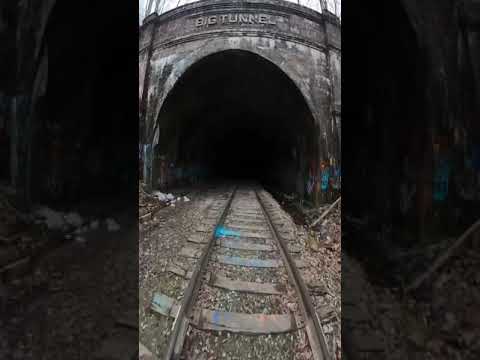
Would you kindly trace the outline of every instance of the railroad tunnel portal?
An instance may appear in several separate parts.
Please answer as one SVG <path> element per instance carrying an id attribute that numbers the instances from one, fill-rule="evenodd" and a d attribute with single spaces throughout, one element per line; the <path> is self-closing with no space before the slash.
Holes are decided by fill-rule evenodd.
<path id="1" fill-rule="evenodd" d="M 179 169 L 185 169 L 189 173 L 177 175 L 195 181 L 195 177 L 236 178 L 253 179 L 279 187 L 291 192 L 301 192 L 305 169 L 319 155 L 314 136 L 316 132 L 312 113 L 296 85 L 275 65 L 256 54 L 240 50 L 226 50 L 207 56 L 191 66 L 177 82 L 166 98 L 158 118 L 158 143 L 155 147 L 155 155 L 161 161 L 154 169 L 154 178 L 161 188 L 169 180 L 164 177 L 161 167 L 167 165 L 167 159 Z"/>
<path id="2" fill-rule="evenodd" d="M 140 29 L 139 73 L 140 77 L 139 91 L 142 176 L 149 188 L 167 189 L 178 184 L 195 182 L 195 179 L 239 177 L 253 179 L 282 191 L 317 200 L 321 187 L 323 168 L 340 179 L 340 141 L 341 75 L 340 22 L 334 15 L 315 11 L 292 3 L 270 0 L 229 1 L 206 0 L 185 5 L 160 15 L 153 14 L 145 19 Z"/>

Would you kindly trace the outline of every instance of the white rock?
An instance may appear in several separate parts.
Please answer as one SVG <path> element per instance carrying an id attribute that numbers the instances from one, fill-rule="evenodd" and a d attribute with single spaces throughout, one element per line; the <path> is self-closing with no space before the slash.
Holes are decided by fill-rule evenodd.
<path id="1" fill-rule="evenodd" d="M 157 197 L 160 201 L 166 202 L 168 199 L 168 195 L 165 194 L 161 192 L 157 191 L 156 191 L 152 193 L 154 194 L 153 195 Z"/>
<path id="2" fill-rule="evenodd" d="M 183 199 L 185 202 L 189 202 L 191 200 L 186 196 L 185 195 Z"/>

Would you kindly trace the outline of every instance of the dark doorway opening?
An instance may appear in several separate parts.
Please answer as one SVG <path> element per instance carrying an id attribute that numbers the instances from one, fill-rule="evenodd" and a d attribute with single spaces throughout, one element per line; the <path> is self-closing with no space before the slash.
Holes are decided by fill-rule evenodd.
<path id="1" fill-rule="evenodd" d="M 165 176 L 158 164 L 154 164 L 154 186 L 163 186 L 173 184 L 182 178 L 187 181 L 189 176 L 194 178 L 198 175 L 210 178 L 249 179 L 290 192 L 303 192 L 306 174 L 310 165 L 317 157 L 317 132 L 312 115 L 302 95 L 292 80 L 275 65 L 256 54 L 244 51 L 230 50 L 211 55 L 197 62 L 186 71 L 169 94 L 159 115 L 159 144 L 156 149 L 156 155 L 166 162 L 169 169 L 182 169 L 179 176 L 174 175 Z"/>

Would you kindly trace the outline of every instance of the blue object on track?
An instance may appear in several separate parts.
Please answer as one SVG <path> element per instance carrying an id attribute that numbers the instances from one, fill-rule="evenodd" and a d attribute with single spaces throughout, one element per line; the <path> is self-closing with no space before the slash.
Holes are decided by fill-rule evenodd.
<path id="1" fill-rule="evenodd" d="M 215 231 L 215 237 L 240 237 L 240 233 L 223 227 L 217 227 Z"/>

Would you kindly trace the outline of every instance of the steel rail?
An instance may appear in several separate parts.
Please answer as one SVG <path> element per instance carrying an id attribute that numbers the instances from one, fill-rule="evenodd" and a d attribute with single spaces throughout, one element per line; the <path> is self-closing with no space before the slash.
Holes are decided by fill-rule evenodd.
<path id="1" fill-rule="evenodd" d="M 273 237 L 277 243 L 285 264 L 290 279 L 293 283 L 300 298 L 300 308 L 303 314 L 305 323 L 305 327 L 312 350 L 313 356 L 315 360 L 330 360 L 331 357 L 328 351 L 324 333 L 311 299 L 302 277 L 299 272 L 296 266 L 293 258 L 289 252 L 287 247 L 283 239 L 279 234 L 271 219 L 269 214 L 257 190 L 255 190 L 256 197 L 260 204 L 264 215 Z"/>
<path id="2" fill-rule="evenodd" d="M 235 187 L 232 192 L 212 233 L 208 243 L 202 252 L 200 259 L 197 263 L 188 286 L 186 290 L 174 322 L 173 330 L 170 336 L 167 353 L 164 358 L 166 360 L 178 360 L 180 357 L 190 321 L 189 315 L 191 311 L 201 284 L 202 275 L 205 269 L 213 247 L 215 243 L 215 233 L 218 226 L 223 224 L 230 208 L 232 201 L 236 194 L 237 188 Z"/>

